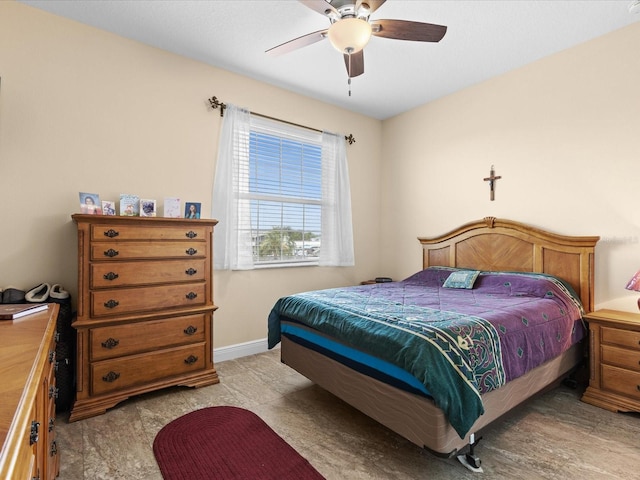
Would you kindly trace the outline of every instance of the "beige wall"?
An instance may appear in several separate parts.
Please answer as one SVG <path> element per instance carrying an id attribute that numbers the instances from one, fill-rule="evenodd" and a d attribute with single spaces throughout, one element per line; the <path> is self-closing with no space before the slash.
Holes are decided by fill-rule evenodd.
<path id="1" fill-rule="evenodd" d="M 161 201 L 166 196 L 178 196 L 184 200 L 201 202 L 204 216 L 209 214 L 220 121 L 218 112 L 208 109 L 207 99 L 214 95 L 222 101 L 244 106 L 254 111 L 317 128 L 354 135 L 357 143 L 348 147 L 357 267 L 349 268 L 303 268 L 215 273 L 214 297 L 219 307 L 215 323 L 215 348 L 266 338 L 267 313 L 278 297 L 297 291 L 353 284 L 377 274 L 380 219 L 378 212 L 381 151 L 381 122 L 138 43 L 16 3 L 4 1 L 0 3 L 0 208 L 2 247 L 0 251 L 0 288 L 13 285 L 26 290 L 42 282 L 63 284 L 77 298 L 76 233 L 70 215 L 79 211 L 78 191 L 97 192 L 104 199 L 118 200 L 120 193 L 132 193 Z"/>
<path id="2" fill-rule="evenodd" d="M 516 220 L 567 235 L 598 235 L 602 238 L 596 249 L 596 307 L 608 306 L 637 312 L 637 294 L 623 290 L 626 283 L 640 266 L 640 211 L 635 200 L 640 184 L 640 63 L 636 46 L 640 44 L 640 22 L 385 121 L 383 125 L 383 228 L 382 233 L 383 269 L 399 278 L 418 269 L 420 250 L 416 237 L 438 235 L 466 222 L 492 216 Z M 491 202 L 486 177 L 492 164 L 503 178 L 497 182 L 495 201 Z"/>

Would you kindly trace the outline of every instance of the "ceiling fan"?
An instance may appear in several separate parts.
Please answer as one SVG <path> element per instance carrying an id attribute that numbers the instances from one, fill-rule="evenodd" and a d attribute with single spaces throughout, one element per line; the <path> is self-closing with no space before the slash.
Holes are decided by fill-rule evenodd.
<path id="1" fill-rule="evenodd" d="M 370 15 L 384 4 L 386 0 L 298 0 L 305 5 L 328 18 L 331 24 L 329 28 L 310 33 L 291 40 L 265 51 L 273 55 L 285 54 L 328 38 L 334 47 L 343 54 L 349 79 L 364 74 L 364 61 L 363 50 L 372 35 L 393 39 L 427 42 L 439 42 L 444 36 L 447 30 L 446 26 L 403 20 L 369 20 Z"/>

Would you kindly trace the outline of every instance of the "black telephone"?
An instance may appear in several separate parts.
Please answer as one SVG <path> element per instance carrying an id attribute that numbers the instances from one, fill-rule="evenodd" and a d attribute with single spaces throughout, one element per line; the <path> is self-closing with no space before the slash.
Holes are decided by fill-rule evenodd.
<path id="1" fill-rule="evenodd" d="M 389 277 L 376 277 L 375 280 L 376 283 L 385 283 L 394 281 Z"/>

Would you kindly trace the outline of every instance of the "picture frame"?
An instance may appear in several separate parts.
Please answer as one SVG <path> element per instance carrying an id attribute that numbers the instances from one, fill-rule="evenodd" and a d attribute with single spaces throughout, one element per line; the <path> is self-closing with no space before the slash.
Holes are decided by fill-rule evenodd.
<path id="1" fill-rule="evenodd" d="M 80 192 L 79 191 L 80 209 L 81 213 L 86 214 L 102 215 L 102 206 L 99 195 L 94 193 Z"/>
<path id="2" fill-rule="evenodd" d="M 140 199 L 140 207 L 139 211 L 141 217 L 156 217 L 156 199 Z"/>
<path id="3" fill-rule="evenodd" d="M 173 218 L 182 218 L 181 202 L 180 198 L 174 197 L 164 197 L 164 217 Z"/>
<path id="4" fill-rule="evenodd" d="M 139 216 L 140 208 L 140 201 L 139 196 L 130 194 L 120 194 L 120 216 Z"/>
<path id="5" fill-rule="evenodd" d="M 116 215 L 116 205 L 114 201 L 106 200 L 104 200 L 100 203 L 102 203 L 102 214 L 105 215 Z"/>
<path id="6" fill-rule="evenodd" d="M 186 202 L 185 205 L 184 218 L 189 219 L 199 219 L 201 214 L 201 203 L 193 202 Z"/>

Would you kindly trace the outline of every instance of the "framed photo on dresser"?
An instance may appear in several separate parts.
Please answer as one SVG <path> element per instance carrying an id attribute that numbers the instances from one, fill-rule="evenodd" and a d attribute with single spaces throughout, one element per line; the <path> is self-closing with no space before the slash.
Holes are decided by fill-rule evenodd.
<path id="1" fill-rule="evenodd" d="M 201 203 L 189 202 L 185 202 L 185 213 L 184 217 L 187 219 L 199 219 L 201 212 Z"/>
<path id="2" fill-rule="evenodd" d="M 91 214 L 102 215 L 102 210 L 101 203 L 99 195 L 94 193 L 79 192 L 80 204 L 80 209 L 81 213 L 86 214 Z"/>
<path id="3" fill-rule="evenodd" d="M 120 216 L 139 216 L 140 208 L 140 199 L 138 195 L 128 194 L 120 194 Z"/>
<path id="4" fill-rule="evenodd" d="M 173 218 L 182 218 L 181 202 L 180 198 L 174 197 L 164 197 L 164 217 Z"/>
<path id="5" fill-rule="evenodd" d="M 152 199 L 140 199 L 140 217 L 156 217 L 156 200 Z"/>

